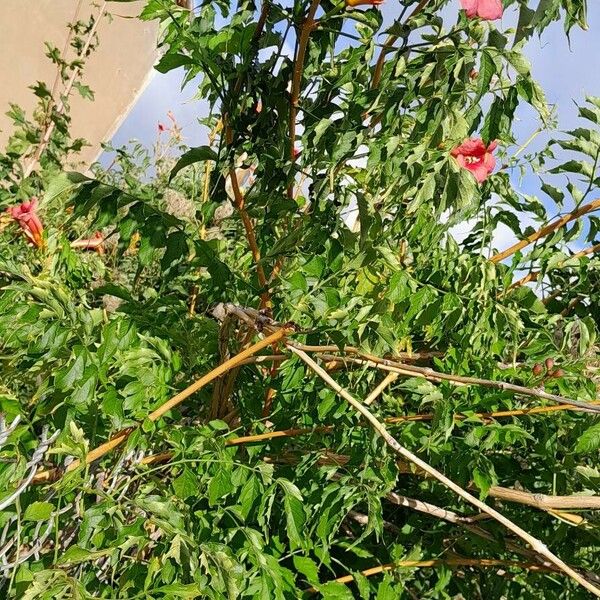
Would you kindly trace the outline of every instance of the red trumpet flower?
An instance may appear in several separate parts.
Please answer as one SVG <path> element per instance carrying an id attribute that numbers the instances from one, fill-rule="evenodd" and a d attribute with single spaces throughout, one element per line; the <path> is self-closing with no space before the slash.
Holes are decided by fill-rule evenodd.
<path id="1" fill-rule="evenodd" d="M 32 197 L 30 200 L 9 208 L 8 211 L 11 217 L 16 220 L 30 242 L 39 248 L 43 247 L 43 226 L 39 217 L 36 212 L 38 203 L 37 197 Z"/>

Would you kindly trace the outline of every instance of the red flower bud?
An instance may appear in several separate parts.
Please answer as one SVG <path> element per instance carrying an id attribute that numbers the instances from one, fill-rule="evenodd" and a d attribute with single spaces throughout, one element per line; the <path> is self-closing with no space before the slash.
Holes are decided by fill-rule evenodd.
<path id="1" fill-rule="evenodd" d="M 537 363 L 533 366 L 532 371 L 533 375 L 538 376 L 542 374 L 543 370 L 543 368 L 541 364 Z"/>
<path id="2" fill-rule="evenodd" d="M 554 365 L 554 361 L 553 359 L 549 357 L 550 358 L 546 358 L 545 363 L 546 370 L 550 371 L 553 367 Z"/>

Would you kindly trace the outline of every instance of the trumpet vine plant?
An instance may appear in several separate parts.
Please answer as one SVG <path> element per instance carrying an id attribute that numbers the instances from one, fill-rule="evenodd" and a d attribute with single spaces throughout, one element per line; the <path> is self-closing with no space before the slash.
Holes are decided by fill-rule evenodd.
<path id="1" fill-rule="evenodd" d="M 75 92 L 90 100 L 89 119 L 94 119 L 93 91 L 84 84 L 86 61 L 99 43 L 98 26 L 118 3 L 100 2 L 91 18 L 69 25 L 70 59 L 49 44 L 46 53 L 59 72 L 54 85 L 38 82 L 31 87 L 39 102 L 31 116 L 12 105 L 13 133 L 0 159 L 0 585 L 2 597 L 20 599 L 90 598 L 329 599 L 573 599 L 600 596 L 600 378 L 596 333 L 600 323 L 600 97 L 576 98 L 581 124 L 568 132 L 558 128 L 561 107 L 549 106 L 526 55 L 527 46 L 559 21 L 566 36 L 586 26 L 586 0 L 384 0 L 204 0 L 200 1 L 146 0 L 138 18 L 159 23 L 158 72 L 182 71 L 185 85 L 209 110 L 197 110 L 204 137 L 190 141 L 171 113 L 158 123 L 156 145 L 105 146 L 110 166 L 72 167 L 84 141 L 70 138 L 69 102 Z M 535 196 L 520 189 L 523 176 L 539 190 Z M 510 229 L 513 246 L 496 234 Z"/>

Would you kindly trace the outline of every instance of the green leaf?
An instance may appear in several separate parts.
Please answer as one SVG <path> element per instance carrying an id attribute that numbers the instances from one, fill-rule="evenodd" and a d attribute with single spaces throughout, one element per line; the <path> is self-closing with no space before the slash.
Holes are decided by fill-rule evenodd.
<path id="1" fill-rule="evenodd" d="M 171 171 L 169 178 L 169 182 L 174 178 L 176 174 L 184 168 L 192 164 L 209 160 L 216 161 L 218 158 L 217 154 L 208 146 L 201 146 L 192 148 L 183 154 L 179 159 Z"/>
<path id="2" fill-rule="evenodd" d="M 489 490 L 493 483 L 492 479 L 488 473 L 484 473 L 481 469 L 475 468 L 473 471 L 473 481 L 480 491 L 480 497 L 484 498 L 487 494 Z"/>
<path id="3" fill-rule="evenodd" d="M 474 101 L 477 101 L 490 90 L 490 83 L 492 78 L 496 73 L 497 69 L 494 61 L 489 52 L 484 50 L 481 54 L 479 69 L 479 74 L 477 80 L 478 86 L 477 99 Z"/>
<path id="4" fill-rule="evenodd" d="M 307 581 L 312 585 L 319 584 L 318 567 L 316 563 L 312 560 L 310 558 L 298 555 L 293 556 L 293 562 L 296 569 L 298 571 L 305 576 Z"/>
<path id="5" fill-rule="evenodd" d="M 425 202 L 431 199 L 435 191 L 436 184 L 435 183 L 435 173 L 429 173 L 415 195 L 414 199 L 407 205 L 407 213 L 413 213 Z"/>
<path id="6" fill-rule="evenodd" d="M 600 422 L 586 429 L 580 436 L 575 447 L 575 452 L 581 454 L 589 454 L 597 451 L 600 447 Z"/>
<path id="7" fill-rule="evenodd" d="M 199 484 L 197 476 L 187 467 L 184 467 L 183 473 L 172 481 L 173 490 L 178 497 L 184 500 L 190 497 L 197 496 L 198 494 Z"/>
<path id="8" fill-rule="evenodd" d="M 210 505 L 213 506 L 218 504 L 223 501 L 225 497 L 234 489 L 231 479 L 231 471 L 224 468 L 219 470 L 211 480 L 208 487 L 208 497 Z"/>
<path id="9" fill-rule="evenodd" d="M 49 502 L 41 501 L 35 501 L 28 505 L 26 509 L 23 517 L 25 521 L 44 521 L 50 518 L 55 508 L 54 505 Z"/>
<path id="10" fill-rule="evenodd" d="M 116 550 L 116 548 L 108 548 L 103 550 L 91 551 L 83 548 L 77 545 L 72 545 L 65 552 L 60 554 L 56 564 L 61 565 L 69 565 L 78 564 L 89 561 L 95 560 L 104 556 L 113 554 Z"/>
<path id="11" fill-rule="evenodd" d="M 174 583 L 157 588 L 156 591 L 164 595 L 165 599 L 171 598 L 173 597 L 191 599 L 200 597 L 203 593 L 198 584 L 194 583 L 187 584 L 181 583 Z"/>

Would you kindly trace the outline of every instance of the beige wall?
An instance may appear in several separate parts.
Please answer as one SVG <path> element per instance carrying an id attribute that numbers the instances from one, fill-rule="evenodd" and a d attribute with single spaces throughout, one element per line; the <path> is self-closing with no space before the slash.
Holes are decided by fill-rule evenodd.
<path id="1" fill-rule="evenodd" d="M 143 89 L 151 74 L 156 55 L 157 24 L 132 18 L 138 15 L 145 1 L 128 3 L 108 2 L 108 8 L 113 18 L 104 17 L 98 31 L 100 42 L 98 49 L 90 56 L 81 80 L 95 92 L 95 101 L 85 100 L 75 90 L 71 97 L 72 137 L 84 137 L 92 146 L 84 149 L 80 157 L 87 165 L 98 156 L 100 141 L 108 141 Z M 99 9 L 89 0 L 0 0 L 0 147 L 3 147 L 10 133 L 11 122 L 5 115 L 12 101 L 30 112 L 35 105 L 36 98 L 28 87 L 40 79 L 52 88 L 57 71 L 45 54 L 46 48 L 43 42 L 48 41 L 63 50 L 68 32 L 66 25 L 78 14 L 80 18 L 87 19 L 93 10 L 95 15 Z"/>

